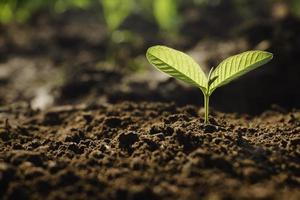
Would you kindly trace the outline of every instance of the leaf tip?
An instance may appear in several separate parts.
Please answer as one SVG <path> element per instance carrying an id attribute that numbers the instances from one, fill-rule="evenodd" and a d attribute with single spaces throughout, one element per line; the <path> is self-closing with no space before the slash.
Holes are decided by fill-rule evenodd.
<path id="1" fill-rule="evenodd" d="M 264 52 L 266 55 L 265 61 L 266 59 L 265 63 L 266 63 L 272 60 L 273 58 L 273 53 L 267 52 L 266 51 Z"/>
<path id="2" fill-rule="evenodd" d="M 273 57 L 273 53 L 268 52 L 270 59 L 270 60 L 273 59 L 274 55 Z"/>
<path id="3" fill-rule="evenodd" d="M 148 48 L 146 52 L 146 57 L 148 60 L 149 61 L 151 60 L 149 58 L 152 53 L 153 53 L 154 49 L 156 46 L 152 46 Z"/>
<path id="4" fill-rule="evenodd" d="M 273 57 L 273 53 L 265 51 L 263 51 L 266 55 L 267 58 L 272 59 Z"/>
<path id="5" fill-rule="evenodd" d="M 162 46 L 160 45 L 154 45 L 156 46 L 152 46 L 147 49 L 146 54 L 147 55 L 151 54 L 156 50 Z"/>

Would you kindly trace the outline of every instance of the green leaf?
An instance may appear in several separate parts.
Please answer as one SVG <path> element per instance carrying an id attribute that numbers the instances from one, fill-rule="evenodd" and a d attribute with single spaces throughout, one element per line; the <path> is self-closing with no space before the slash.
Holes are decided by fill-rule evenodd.
<path id="1" fill-rule="evenodd" d="M 182 81 L 200 88 L 204 94 L 206 91 L 207 83 L 207 79 L 205 74 L 200 67 L 191 57 L 184 53 L 174 49 L 168 47 L 162 46 L 153 46 L 147 50 L 146 56 L 149 62 L 158 69 L 163 72 Z"/>
<path id="2" fill-rule="evenodd" d="M 233 80 L 245 74 L 250 71 L 255 69 L 271 60 L 273 57 L 272 53 L 267 52 L 263 51 L 249 51 L 233 56 L 232 56 L 226 59 L 218 65 L 216 69 L 212 72 L 212 78 L 216 77 L 217 76 L 216 80 L 210 85 L 209 91 L 209 95 L 217 88 L 228 83 Z"/>
<path id="3" fill-rule="evenodd" d="M 135 4 L 134 5 L 134 0 L 126 0 L 126 2 L 123 1 L 125 0 L 99 0 L 102 4 L 104 15 L 107 25 L 110 31 L 114 31 L 114 30 L 118 29 L 121 24 L 129 15 L 134 8 Z"/>
<path id="4" fill-rule="evenodd" d="M 177 12 L 177 6 L 178 2 L 173 0 L 154 0 L 153 3 L 153 13 L 156 20 L 158 24 L 162 30 L 172 31 L 173 30 L 174 31 L 177 27 L 179 19 L 179 16 Z"/>

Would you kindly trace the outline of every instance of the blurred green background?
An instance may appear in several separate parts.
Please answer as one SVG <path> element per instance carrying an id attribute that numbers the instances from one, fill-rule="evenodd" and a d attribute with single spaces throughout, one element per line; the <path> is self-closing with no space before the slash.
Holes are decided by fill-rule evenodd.
<path id="1" fill-rule="evenodd" d="M 157 43 L 162 43 L 184 49 L 188 49 L 201 39 L 208 38 L 221 38 L 236 37 L 240 35 L 240 31 L 246 28 L 254 22 L 261 20 L 277 19 L 290 14 L 296 17 L 300 16 L 300 0 L 262 0 L 258 1 L 248 0 L 0 0 L 0 25 L 21 24 L 31 24 L 32 21 L 36 21 L 45 16 L 53 21 L 64 21 L 64 18 L 68 18 L 68 13 L 88 13 L 90 18 L 92 15 L 98 23 L 105 26 L 104 34 L 106 38 L 105 59 L 117 66 L 118 64 L 129 65 L 123 62 L 122 58 L 118 58 L 124 46 L 136 52 L 129 55 L 131 57 L 136 57 L 139 52 L 144 51 L 147 46 Z M 133 63 L 128 64 L 134 69 L 139 68 Z M 77 20 L 75 16 L 73 20 Z M 88 20 L 83 17 L 83 20 Z"/>
<path id="2" fill-rule="evenodd" d="M 13 21 L 23 23 L 30 19 L 36 12 L 49 12 L 51 15 L 56 16 L 72 9 L 91 10 L 99 10 L 99 16 L 104 17 L 108 28 L 111 31 L 118 29 L 124 20 L 130 15 L 135 14 L 150 21 L 155 21 L 159 27 L 161 31 L 172 32 L 178 30 L 181 24 L 181 20 L 182 16 L 180 11 L 187 5 L 192 5 L 196 7 L 201 7 L 204 9 L 209 6 L 216 6 L 227 0 L 0 0 L 0 22 L 5 24 Z M 260 1 L 244 0 L 231 0 L 236 10 L 245 18 L 255 18 L 262 9 L 271 10 L 272 4 L 279 3 L 283 3 L 289 6 L 291 11 L 296 15 L 300 15 L 300 0 L 264 0 Z M 262 7 L 258 5 L 265 5 Z"/>
<path id="3" fill-rule="evenodd" d="M 288 108 L 300 108 L 300 92 L 298 88 L 300 68 L 297 59 L 300 54 L 300 0 L 0 0 L 0 105 L 21 100 L 32 103 L 33 107 L 45 108 L 50 105 L 84 102 L 106 102 L 113 103 L 123 101 L 172 101 L 178 104 L 190 104 L 201 105 L 202 97 L 197 88 L 188 87 L 154 70 L 145 59 L 145 53 L 148 47 L 157 44 L 164 44 L 188 53 L 207 71 L 228 56 L 251 49 L 267 50 L 275 54 L 273 61 L 266 66 L 217 91 L 212 106 L 218 110 L 236 112 L 259 113 L 275 104 Z"/>

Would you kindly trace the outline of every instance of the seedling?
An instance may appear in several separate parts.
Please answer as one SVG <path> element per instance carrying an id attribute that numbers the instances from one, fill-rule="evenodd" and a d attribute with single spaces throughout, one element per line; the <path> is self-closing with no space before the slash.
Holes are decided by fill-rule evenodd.
<path id="1" fill-rule="evenodd" d="M 149 62 L 159 70 L 169 75 L 194 86 L 198 87 L 202 92 L 204 96 L 205 120 L 206 125 L 209 121 L 208 119 L 209 111 L 209 100 L 210 96 L 217 88 L 222 86 L 241 76 L 254 69 L 265 64 L 273 58 L 273 54 L 265 51 L 247 51 L 230 57 L 221 62 L 216 68 L 211 68 L 207 77 L 204 72 L 200 67 L 191 57 L 184 53 L 174 49 L 164 46 L 158 46 L 160 45 L 151 47 L 147 50 L 146 56 Z"/>

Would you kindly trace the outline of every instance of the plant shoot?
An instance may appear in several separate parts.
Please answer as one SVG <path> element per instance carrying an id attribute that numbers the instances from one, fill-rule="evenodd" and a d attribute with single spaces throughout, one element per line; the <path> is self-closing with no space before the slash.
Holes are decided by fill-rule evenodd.
<path id="1" fill-rule="evenodd" d="M 255 51 L 247 51 L 230 57 L 221 62 L 216 68 L 212 67 L 208 75 L 206 75 L 199 65 L 188 55 L 180 51 L 164 46 L 157 45 L 157 46 L 150 47 L 147 51 L 146 56 L 149 62 L 159 70 L 167 74 L 172 77 L 176 78 L 189 84 L 198 87 L 202 92 L 204 96 L 204 102 L 205 114 L 204 121 L 206 124 L 209 123 L 208 114 L 209 116 L 209 99 L 214 90 L 224 85 L 254 69 L 267 63 L 273 58 L 273 54 L 265 51 L 253 50 Z"/>

